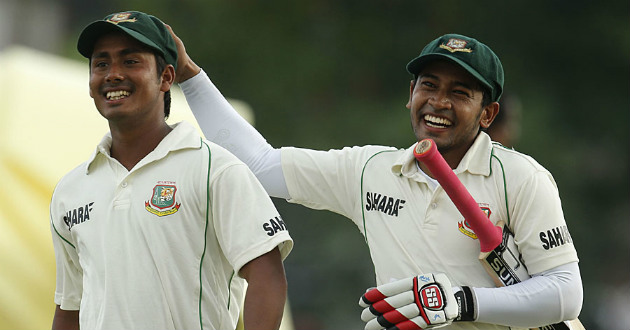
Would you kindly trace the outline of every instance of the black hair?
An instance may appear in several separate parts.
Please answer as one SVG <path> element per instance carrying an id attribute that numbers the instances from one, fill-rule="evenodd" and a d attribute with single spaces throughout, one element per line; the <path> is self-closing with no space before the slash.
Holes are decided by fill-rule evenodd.
<path id="1" fill-rule="evenodd" d="M 492 99 L 492 94 L 489 89 L 485 86 L 481 85 L 482 95 L 483 95 L 482 102 L 482 108 L 487 106 L 493 102 Z"/>
<path id="2" fill-rule="evenodd" d="M 160 78 L 165 69 L 167 65 L 165 58 L 160 54 L 156 52 L 154 52 L 155 57 L 156 61 L 158 80 Z M 164 111 L 165 119 L 169 119 L 168 118 L 170 114 L 171 100 L 171 93 L 169 89 L 166 93 L 165 91 L 164 100 Z"/>

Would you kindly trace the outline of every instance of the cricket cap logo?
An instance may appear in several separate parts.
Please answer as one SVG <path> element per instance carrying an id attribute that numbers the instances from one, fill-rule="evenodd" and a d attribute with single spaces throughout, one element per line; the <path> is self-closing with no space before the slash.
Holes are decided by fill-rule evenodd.
<path id="1" fill-rule="evenodd" d="M 469 48 L 466 48 L 468 42 L 462 39 L 453 38 L 449 39 L 446 44 L 439 45 L 441 46 L 438 47 L 449 51 L 452 53 L 457 52 L 464 52 L 471 53 L 473 49 Z"/>
<path id="2" fill-rule="evenodd" d="M 477 235 L 474 232 L 465 218 L 463 221 L 458 222 L 458 228 L 461 233 L 473 239 L 478 239 Z M 489 207 L 485 206 L 481 206 L 480 209 L 485 213 L 488 218 L 490 217 L 491 211 Z"/>
<path id="3" fill-rule="evenodd" d="M 153 192 L 152 196 L 150 200 L 145 202 L 145 208 L 147 211 L 160 217 L 170 215 L 176 213 L 179 209 L 182 203 L 176 203 L 175 197 L 177 190 L 176 186 L 171 184 L 158 184 L 153 188 Z"/>
<path id="4" fill-rule="evenodd" d="M 115 14 L 111 17 L 106 20 L 106 21 L 111 23 L 116 24 L 123 22 L 135 22 L 138 20 L 135 18 L 131 18 L 132 14 L 133 13 L 119 13 Z"/>

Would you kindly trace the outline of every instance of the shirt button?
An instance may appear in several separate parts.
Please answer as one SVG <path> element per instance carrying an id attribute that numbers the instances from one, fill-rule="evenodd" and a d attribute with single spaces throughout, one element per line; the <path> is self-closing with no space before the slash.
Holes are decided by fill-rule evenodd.
<path id="1" fill-rule="evenodd" d="M 128 183 L 126 182 L 124 182 L 120 185 L 124 188 L 127 187 Z"/>
<path id="2" fill-rule="evenodd" d="M 431 206 L 432 210 L 433 209 L 437 208 L 437 203 L 432 203 Z"/>

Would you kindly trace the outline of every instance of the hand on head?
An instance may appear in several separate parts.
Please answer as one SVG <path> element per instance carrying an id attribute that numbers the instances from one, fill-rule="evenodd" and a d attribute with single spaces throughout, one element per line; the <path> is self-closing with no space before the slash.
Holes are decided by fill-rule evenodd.
<path id="1" fill-rule="evenodd" d="M 173 30 L 168 24 L 164 24 L 171 34 L 175 42 L 178 54 L 177 68 L 175 80 L 176 83 L 180 83 L 189 79 L 198 74 L 201 70 L 188 55 L 182 40 L 175 34 Z"/>

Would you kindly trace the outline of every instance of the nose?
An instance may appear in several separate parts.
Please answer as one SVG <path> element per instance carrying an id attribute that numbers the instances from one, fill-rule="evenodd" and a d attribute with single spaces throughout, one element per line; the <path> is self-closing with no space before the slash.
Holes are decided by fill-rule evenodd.
<path id="1" fill-rule="evenodd" d="M 441 108 L 445 108 L 450 109 L 452 105 L 451 101 L 450 100 L 447 96 L 442 93 L 437 93 L 429 98 L 429 104 L 435 108 L 437 109 Z"/>
<path id="2" fill-rule="evenodd" d="M 105 77 L 106 81 L 109 82 L 118 82 L 124 80 L 124 76 L 121 71 L 119 66 L 113 63 L 109 66 L 109 69 Z"/>

